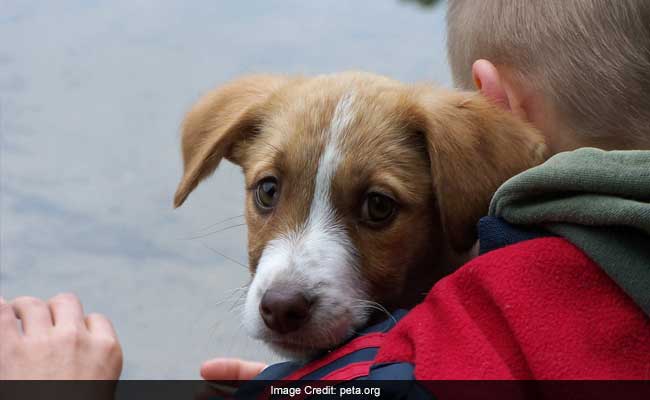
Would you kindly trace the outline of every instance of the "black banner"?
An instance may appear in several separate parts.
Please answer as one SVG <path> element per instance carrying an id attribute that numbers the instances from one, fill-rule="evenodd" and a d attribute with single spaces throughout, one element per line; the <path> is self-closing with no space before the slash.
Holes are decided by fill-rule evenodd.
<path id="1" fill-rule="evenodd" d="M 650 381 L 379 381 L 357 380 L 344 382 L 322 381 L 252 381 L 242 382 L 222 381 L 216 382 L 194 381 L 0 381 L 0 399 L 5 400 L 50 400 L 54 399 L 77 400 L 85 399 L 100 400 L 168 400 L 270 399 L 274 400 L 335 399 L 421 399 L 429 398 L 451 400 L 497 399 L 501 400 L 518 399 L 547 399 L 604 400 L 619 399 L 650 400 Z"/>

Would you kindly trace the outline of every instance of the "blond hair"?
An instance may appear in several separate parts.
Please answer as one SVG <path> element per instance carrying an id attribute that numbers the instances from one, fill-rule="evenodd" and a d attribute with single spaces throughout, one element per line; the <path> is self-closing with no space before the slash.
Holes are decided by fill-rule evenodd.
<path id="1" fill-rule="evenodd" d="M 650 0 L 449 0 L 447 17 L 448 33 L 448 53 L 455 84 L 465 89 L 473 88 L 471 65 L 476 59 L 486 59 L 513 72 L 514 78 L 531 86 L 533 90 L 539 91 L 552 106 L 563 123 L 573 131 L 583 137 L 633 143 L 650 141 Z"/>

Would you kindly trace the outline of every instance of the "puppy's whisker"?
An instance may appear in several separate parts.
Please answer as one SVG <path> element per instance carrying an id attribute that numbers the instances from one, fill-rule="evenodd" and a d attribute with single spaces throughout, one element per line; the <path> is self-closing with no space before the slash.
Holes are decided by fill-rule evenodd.
<path id="1" fill-rule="evenodd" d="M 194 232 L 198 233 L 215 227 L 225 222 L 231 221 L 240 218 L 244 217 L 244 214 L 240 214 L 235 216 L 229 217 L 216 222 L 204 227 L 199 229 Z"/>
<path id="2" fill-rule="evenodd" d="M 251 252 L 253 252 L 262 247 L 266 246 L 266 243 L 261 243 L 257 245 L 250 248 Z M 263 231 L 269 223 L 270 219 L 267 219 L 259 229 L 259 231 Z"/>
<path id="3" fill-rule="evenodd" d="M 246 292 L 241 292 L 243 293 L 240 293 L 237 299 L 232 303 L 230 309 L 229 307 L 229 312 L 233 312 L 236 308 L 241 308 L 245 303 L 245 298 Z"/>
<path id="4" fill-rule="evenodd" d="M 202 243 L 205 247 L 219 255 L 228 260 L 242 267 L 247 270 L 248 270 L 248 266 L 245 264 L 221 252 L 213 248 L 205 243 Z"/>
<path id="5" fill-rule="evenodd" d="M 233 225 L 220 229 L 203 234 L 183 238 L 179 238 L 179 240 L 192 240 L 202 238 L 218 233 L 231 229 L 239 227 L 246 226 L 246 223 L 240 223 L 242 224 L 237 224 Z"/>
<path id="6" fill-rule="evenodd" d="M 241 297 L 241 293 L 245 293 L 250 285 L 251 284 L 247 283 L 233 289 L 227 290 L 224 293 L 224 297 L 216 301 L 213 305 L 218 306 L 228 301 L 237 301 Z M 232 300 L 235 295 L 238 295 L 236 299 Z"/>
<path id="7" fill-rule="evenodd" d="M 217 306 L 217 307 L 229 302 L 237 302 L 235 301 L 237 300 L 233 301 L 229 298 L 216 302 L 215 306 Z"/>
<path id="8" fill-rule="evenodd" d="M 234 308 L 243 306 L 245 303 L 245 297 L 246 293 L 244 292 L 240 294 L 239 294 L 238 298 L 232 303 L 229 311 L 232 311 Z"/>
<path id="9" fill-rule="evenodd" d="M 234 315 L 240 315 L 243 309 L 244 303 L 240 303 L 242 304 L 238 304 L 231 306 L 228 312 Z"/>
<path id="10" fill-rule="evenodd" d="M 241 300 L 242 295 L 240 294 L 233 301 L 233 297 L 239 293 L 236 292 L 242 292 L 245 293 L 247 289 L 248 288 L 240 287 L 229 291 L 226 295 L 226 297 L 221 300 L 218 300 L 215 304 L 215 306 L 219 306 L 225 303 L 229 302 L 236 303 Z"/>
<path id="11" fill-rule="evenodd" d="M 387 309 L 380 304 L 379 303 L 371 302 L 367 302 L 366 304 L 362 304 L 360 307 L 364 308 L 362 307 L 368 308 L 374 310 L 381 311 L 382 313 L 387 315 L 387 316 L 392 318 L 393 316 Z"/>
<path id="12" fill-rule="evenodd" d="M 233 289 L 228 290 L 224 293 L 229 294 L 233 294 L 239 291 L 245 291 L 249 287 L 250 283 L 246 283 Z"/>
<path id="13" fill-rule="evenodd" d="M 360 299 L 353 299 L 356 301 L 360 303 L 360 304 L 356 306 L 352 306 L 352 308 L 364 308 L 376 310 L 388 316 L 392 320 L 394 324 L 397 324 L 397 320 L 395 318 L 384 306 L 379 303 L 372 301 Z"/>

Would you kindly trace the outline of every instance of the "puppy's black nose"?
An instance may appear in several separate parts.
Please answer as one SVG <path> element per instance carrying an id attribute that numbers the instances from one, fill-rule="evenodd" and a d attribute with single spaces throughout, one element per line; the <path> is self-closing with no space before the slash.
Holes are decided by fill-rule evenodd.
<path id="1" fill-rule="evenodd" d="M 274 331 L 282 334 L 294 331 L 300 328 L 309 319 L 310 304 L 306 297 L 299 291 L 283 287 L 276 289 L 270 289 L 265 292 L 260 303 L 260 313 L 267 327 Z"/>

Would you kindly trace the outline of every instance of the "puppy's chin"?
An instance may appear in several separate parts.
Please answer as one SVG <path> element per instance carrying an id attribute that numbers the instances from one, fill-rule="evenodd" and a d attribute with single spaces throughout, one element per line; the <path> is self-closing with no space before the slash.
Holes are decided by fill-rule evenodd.
<path id="1" fill-rule="evenodd" d="M 296 331 L 282 334 L 273 331 L 266 327 L 258 316 L 252 317 L 245 315 L 244 321 L 255 320 L 253 324 L 244 323 L 250 337 L 264 341 L 274 352 L 283 357 L 296 360 L 307 360 L 321 353 L 332 349 L 344 342 L 367 323 L 369 316 L 367 312 L 355 312 L 354 308 L 345 309 L 341 308 L 339 314 L 315 312 L 307 323 Z"/>
<path id="2" fill-rule="evenodd" d="M 318 339 L 309 336 L 308 334 L 302 335 L 298 332 L 293 335 L 284 335 L 272 338 L 263 339 L 270 348 L 279 355 L 290 359 L 306 361 L 326 351 L 331 350 L 351 336 L 351 329 L 343 327 L 341 328 L 347 333 L 341 334 L 337 334 L 336 329 L 332 332 L 330 336 L 326 338 L 322 337 Z"/>

